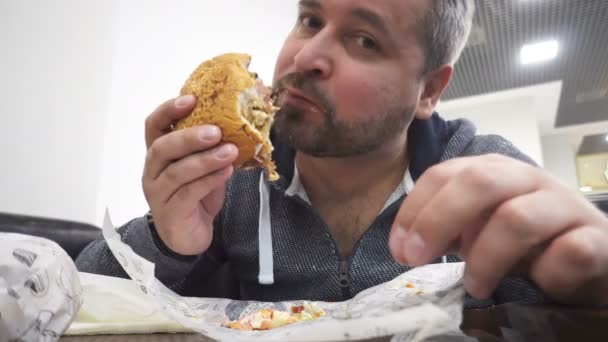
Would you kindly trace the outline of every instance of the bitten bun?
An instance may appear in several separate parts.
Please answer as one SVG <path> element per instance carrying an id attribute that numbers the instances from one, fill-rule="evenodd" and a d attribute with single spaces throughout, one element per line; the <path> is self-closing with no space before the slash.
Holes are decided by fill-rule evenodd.
<path id="1" fill-rule="evenodd" d="M 248 70 L 251 59 L 250 55 L 237 53 L 228 53 L 216 57 L 201 64 L 189 77 L 182 88 L 180 95 L 192 95 L 197 98 L 196 104 L 191 114 L 180 120 L 173 126 L 176 130 L 201 125 L 209 124 L 218 126 L 222 132 L 222 141 L 232 143 L 238 147 L 239 155 L 234 164 L 235 169 L 260 167 L 265 170 L 267 179 L 276 181 L 279 177 L 276 171 L 276 167 L 271 158 L 273 147 L 269 139 L 270 131 L 274 116 L 278 108 L 273 105 L 271 97 L 272 90 L 265 86 L 255 73 Z"/>

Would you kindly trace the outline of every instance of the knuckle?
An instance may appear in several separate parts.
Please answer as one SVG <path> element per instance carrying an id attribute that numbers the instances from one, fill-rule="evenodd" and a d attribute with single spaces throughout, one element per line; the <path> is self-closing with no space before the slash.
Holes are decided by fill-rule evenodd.
<path id="1" fill-rule="evenodd" d="M 145 168 L 149 166 L 153 161 L 154 160 L 154 156 L 151 150 L 151 148 L 149 148 L 145 156 L 144 167 Z"/>
<path id="2" fill-rule="evenodd" d="M 149 114 L 144 121 L 145 129 L 148 130 L 152 127 L 154 118 L 154 114 Z"/>
<path id="3" fill-rule="evenodd" d="M 186 129 L 182 129 L 178 130 L 168 133 L 167 138 L 168 143 L 177 148 L 190 150 L 191 148 L 198 147 L 197 141 L 198 140 L 195 128 L 188 128 Z"/>
<path id="4" fill-rule="evenodd" d="M 209 155 L 208 153 L 200 153 L 193 161 L 194 167 L 202 172 L 206 174 L 208 172 L 207 170 L 211 165 L 212 167 L 212 160 L 210 160 Z"/>
<path id="5" fill-rule="evenodd" d="M 498 278 L 498 276 L 494 274 L 498 269 L 494 268 L 487 267 L 494 264 L 486 261 L 488 260 L 475 259 L 471 258 L 470 260 L 467 260 L 466 267 L 466 273 L 471 276 L 479 282 L 484 283 L 493 282 L 495 278 Z"/>
<path id="6" fill-rule="evenodd" d="M 167 179 L 169 183 L 174 184 L 179 183 L 180 176 L 180 172 L 177 166 L 174 162 L 173 164 L 171 164 L 166 168 L 165 173 Z"/>
<path id="7" fill-rule="evenodd" d="M 143 189 L 144 194 L 146 197 L 147 199 L 149 192 L 149 184 L 148 179 L 146 176 L 142 176 L 141 179 L 142 191 Z"/>
<path id="8" fill-rule="evenodd" d="M 512 201 L 508 201 L 500 206 L 497 210 L 495 214 L 500 221 L 504 223 L 504 228 L 510 232 L 514 237 L 523 238 L 527 238 L 530 234 L 529 226 L 531 221 L 531 215 L 527 209 Z"/>
<path id="9" fill-rule="evenodd" d="M 184 202 L 189 200 L 190 196 L 192 190 L 191 189 L 192 185 L 188 185 L 181 187 L 175 194 L 175 198 L 180 202 Z"/>
<path id="10" fill-rule="evenodd" d="M 158 141 L 155 141 L 149 148 L 146 157 L 146 162 L 150 162 L 156 159 L 160 156 L 160 149 Z"/>
<path id="11" fill-rule="evenodd" d="M 176 133 L 181 133 L 179 138 L 181 143 L 184 145 L 195 145 L 200 141 L 199 136 L 199 134 L 197 128 L 193 127 L 180 131 Z"/>
<path id="12" fill-rule="evenodd" d="M 561 251 L 567 257 L 566 261 L 576 268 L 591 270 L 595 268 L 596 256 L 591 242 L 585 239 L 576 239 L 571 236 L 556 241 L 556 248 Z"/>
<path id="13" fill-rule="evenodd" d="M 565 272 L 554 268 L 548 268 L 538 272 L 533 277 L 540 287 L 544 289 L 549 293 L 562 292 L 565 285 L 570 283 L 572 277 Z"/>
<path id="14" fill-rule="evenodd" d="M 417 212 L 413 210 L 409 209 L 409 207 L 403 206 L 402 206 L 398 212 L 396 218 L 395 222 L 400 222 L 401 225 L 406 224 L 404 223 L 411 224 L 414 220 L 416 218 Z M 404 227 L 405 229 L 410 228 L 408 227 Z"/>
<path id="15" fill-rule="evenodd" d="M 469 182 L 473 184 L 476 188 L 481 188 L 490 190 L 496 186 L 497 182 L 493 174 L 486 169 L 481 167 L 471 166 L 466 168 L 462 171 L 464 179 Z"/>
<path id="16" fill-rule="evenodd" d="M 226 173 L 227 172 L 217 171 L 209 174 L 203 177 L 196 181 L 196 185 L 198 189 L 205 193 L 209 191 L 214 188 L 224 180 Z"/>
<path id="17" fill-rule="evenodd" d="M 175 133 L 177 138 L 178 139 L 180 144 L 185 145 L 191 144 L 192 142 L 196 140 L 196 132 L 194 128 L 195 127 L 189 127 L 185 129 L 179 130 Z"/>
<path id="18" fill-rule="evenodd" d="M 441 182 L 446 179 L 450 176 L 450 174 L 447 169 L 440 164 L 439 164 L 429 168 L 425 173 L 425 174 L 429 179 L 429 180 L 437 182 Z"/>
<path id="19" fill-rule="evenodd" d="M 430 215 L 424 212 L 417 217 L 416 226 L 422 229 L 427 229 L 431 230 L 430 227 L 433 230 L 441 231 L 440 235 L 449 229 L 450 225 L 445 224 L 445 222 L 442 222 L 440 215 Z"/>
<path id="20" fill-rule="evenodd" d="M 157 113 L 153 113 L 146 117 L 144 121 L 144 131 L 147 137 L 150 134 L 154 133 L 157 129 L 156 127 L 157 123 L 155 122 L 159 119 L 157 119 Z"/>
<path id="21" fill-rule="evenodd" d="M 159 195 L 159 190 L 150 179 L 143 177 L 142 180 L 142 190 L 145 198 L 148 203 L 151 207 L 158 201 Z"/>
<path id="22" fill-rule="evenodd" d="M 497 153 L 490 153 L 485 156 L 486 161 L 489 162 L 503 162 L 507 160 L 508 158 L 505 156 L 501 154 Z"/>
<path id="23" fill-rule="evenodd" d="M 230 165 L 231 161 L 227 160 L 218 159 L 215 155 L 217 148 L 216 148 L 202 152 L 197 155 L 195 163 L 197 168 L 201 174 L 205 176 L 212 175 L 216 173 L 226 166 Z"/>

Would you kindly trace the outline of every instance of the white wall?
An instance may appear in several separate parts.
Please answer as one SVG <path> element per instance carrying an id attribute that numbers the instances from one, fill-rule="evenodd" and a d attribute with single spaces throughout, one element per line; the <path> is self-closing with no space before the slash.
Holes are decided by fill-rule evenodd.
<path id="1" fill-rule="evenodd" d="M 554 125 L 561 94 L 561 81 L 558 81 L 482 95 L 448 101 L 439 104 L 438 109 L 441 114 L 449 118 L 464 117 L 472 120 L 478 127 L 478 132 L 482 134 L 491 133 L 499 134 L 512 141 L 517 147 L 530 156 L 547 170 L 572 188 L 578 188 L 577 182 L 575 158 L 577 150 L 584 136 L 592 134 L 600 134 L 608 132 L 608 121 L 597 122 L 580 125 L 557 128 Z"/>
<path id="2" fill-rule="evenodd" d="M 550 172 L 572 187 L 578 187 L 578 183 L 575 162 L 576 154 L 584 136 L 589 135 L 604 134 L 608 133 L 608 121 L 600 121 L 581 125 L 564 127 L 557 129 L 542 137 L 543 156 L 545 161 L 545 168 Z"/>
<path id="3" fill-rule="evenodd" d="M 104 119 L 111 73 L 111 51 L 113 36 L 113 1 L 56 0 L 52 1 L 0 0 L 0 115 L 2 119 L 0 138 L 0 211 L 70 219 L 94 223 L 96 219 Z"/>
<path id="4" fill-rule="evenodd" d="M 577 145 L 573 145 L 565 134 L 556 134 L 542 137 L 542 147 L 545 164 L 544 168 L 562 180 L 566 184 L 573 188 L 578 188 L 578 185 L 576 169 L 576 159 Z"/>
<path id="5" fill-rule="evenodd" d="M 226 52 L 247 52 L 253 56 L 252 68 L 267 82 L 271 80 L 276 57 L 284 39 L 296 20 L 297 0 L 261 0 L 251 1 L 241 0 L 211 1 L 189 0 L 173 1 L 159 0 L 141 1 L 120 1 L 118 10 L 116 51 L 113 58 L 114 68 L 106 127 L 107 131 L 99 200 L 98 220 L 100 221 L 104 204 L 110 207 L 115 224 L 120 224 L 136 216 L 144 214 L 148 208 L 141 189 L 141 175 L 145 156 L 144 131 L 144 119 L 162 102 L 177 95 L 184 81 L 199 63 L 215 55 Z"/>
<path id="6" fill-rule="evenodd" d="M 248 52 L 254 57 L 252 67 L 267 83 L 271 80 L 275 60 L 283 40 L 295 21 L 297 0 L 235 0 L 213 1 L 187 0 L 132 0 L 128 1 L 56 0 L 52 2 L 37 0 L 0 0 L 0 112 L 3 122 L 0 138 L 0 211 L 5 211 L 70 219 L 100 224 L 104 207 L 108 204 L 117 225 L 144 213 L 147 209 L 140 182 L 145 154 L 143 123 L 146 116 L 161 102 L 177 95 L 184 81 L 200 62 L 217 54 L 230 51 Z M 486 105 L 477 111 L 458 104 L 459 100 L 443 103 L 440 112 L 447 117 L 462 116 L 474 119 L 481 133 L 497 133 L 507 137 L 542 165 L 543 159 L 535 116 L 540 121 L 541 132 L 554 114 L 561 84 L 521 90 L 517 101 L 512 97 L 501 105 Z M 561 163 L 557 160 L 545 163 L 550 168 Z M 533 105 L 524 97 L 534 93 Z M 545 159 L 558 154 L 545 151 Z"/>
<path id="7" fill-rule="evenodd" d="M 438 106 L 438 110 L 441 115 L 449 119 L 460 118 L 466 118 L 470 120 L 476 125 L 478 134 L 498 134 L 510 141 L 518 148 L 540 165 L 543 165 L 543 158 L 538 120 L 534 112 L 535 104 L 534 97 L 524 96 L 516 99 L 498 97 L 480 101 L 456 100 L 442 103 Z"/>

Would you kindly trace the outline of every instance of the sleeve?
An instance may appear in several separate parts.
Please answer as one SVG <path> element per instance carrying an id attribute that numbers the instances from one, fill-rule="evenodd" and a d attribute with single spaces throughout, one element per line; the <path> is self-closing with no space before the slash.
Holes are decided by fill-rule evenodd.
<path id="1" fill-rule="evenodd" d="M 218 223 L 214 222 L 215 229 L 212 244 L 206 252 L 199 256 L 184 256 L 171 251 L 162 241 L 158 235 L 152 222 L 147 215 L 133 220 L 118 229 L 122 241 L 128 245 L 139 255 L 156 265 L 155 270 L 155 276 L 166 286 L 179 293 L 185 280 L 191 273 L 196 265 L 196 270 L 201 276 L 212 275 L 224 262 L 225 258 L 221 244 L 221 234 L 218 230 Z M 116 259 L 104 239 L 98 239 L 89 244 L 79 255 L 76 261 L 78 271 L 117 277 L 128 278 L 128 276 Z"/>
<path id="2" fill-rule="evenodd" d="M 496 305 L 514 302 L 529 304 L 548 304 L 552 302 L 534 282 L 526 277 L 518 276 L 510 276 L 503 279 L 499 284 L 492 297 Z"/>

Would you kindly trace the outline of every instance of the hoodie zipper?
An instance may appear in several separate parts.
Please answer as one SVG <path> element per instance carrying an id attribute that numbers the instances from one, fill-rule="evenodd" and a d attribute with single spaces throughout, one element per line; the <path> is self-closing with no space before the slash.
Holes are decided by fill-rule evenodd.
<path id="1" fill-rule="evenodd" d="M 397 201 L 393 203 L 379 214 L 370 225 L 366 231 L 359 239 L 355 244 L 352 251 L 350 256 L 346 260 L 339 256 L 339 284 L 342 294 L 343 300 L 348 300 L 352 298 L 351 291 L 351 282 L 349 272 L 350 265 L 355 254 L 358 249 L 361 242 L 368 233 L 371 227 L 373 227 L 376 223 L 376 221 L 382 217 L 385 211 L 401 202 Z M 329 231 L 325 223 L 324 226 L 329 236 L 332 241 L 337 253 L 337 243 Z"/>
<path id="2" fill-rule="evenodd" d="M 323 226 L 327 237 L 331 242 L 333 246 L 333 250 L 339 261 L 339 273 L 338 284 L 341 291 L 342 296 L 342 300 L 347 300 L 352 298 L 350 289 L 351 283 L 349 273 L 349 268 L 350 262 L 354 253 L 354 248 L 353 250 L 353 254 L 345 260 L 339 253 L 337 243 L 331 234 L 325 222 L 321 218 L 317 211 L 310 204 L 303 200 L 299 196 L 295 196 L 295 200 L 309 209 L 315 212 L 314 216 L 321 226 Z M 358 246 L 359 242 L 357 242 L 355 246 Z"/>
<path id="3" fill-rule="evenodd" d="M 340 261 L 339 272 L 339 285 L 341 289 L 343 299 L 346 300 L 351 298 L 350 291 L 350 280 L 348 272 L 349 266 L 349 262 L 341 259 Z"/>
<path id="4" fill-rule="evenodd" d="M 321 218 L 317 211 L 310 204 L 303 200 L 299 196 L 289 197 L 302 205 L 315 212 L 315 219 L 323 226 L 328 238 L 333 243 L 334 251 L 338 257 L 339 261 L 339 279 L 338 283 L 341 291 L 343 300 L 348 300 L 352 298 L 351 293 L 351 282 L 349 272 L 350 264 L 361 242 L 372 226 L 374 226 L 377 220 L 381 218 L 386 211 L 393 206 L 400 202 L 398 201 L 392 204 L 378 215 L 370 225 L 366 231 L 355 244 L 350 256 L 345 259 L 339 254 L 337 243 L 331 234 L 325 222 Z"/>

